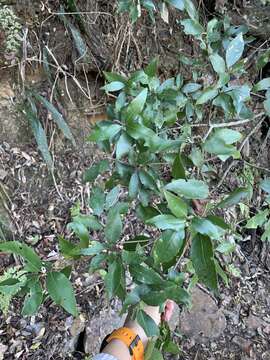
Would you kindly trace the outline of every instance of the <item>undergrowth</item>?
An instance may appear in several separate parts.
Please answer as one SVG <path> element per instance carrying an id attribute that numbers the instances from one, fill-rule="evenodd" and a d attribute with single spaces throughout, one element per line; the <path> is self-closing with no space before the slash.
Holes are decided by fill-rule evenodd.
<path id="1" fill-rule="evenodd" d="M 158 59 L 156 58 L 146 67 L 126 76 L 122 74 L 105 72 L 106 85 L 102 89 L 115 95 L 115 102 L 108 106 L 108 120 L 96 124 L 89 137 L 89 141 L 94 142 L 107 154 L 104 159 L 96 163 L 84 173 L 83 182 L 91 184 L 88 214 L 82 214 L 79 204 L 71 209 L 72 222 L 67 226 L 77 240 L 72 241 L 59 237 L 59 248 L 62 255 L 69 259 L 90 258 L 89 271 L 100 271 L 109 297 L 119 297 L 123 303 L 123 312 L 129 310 L 134 318 L 143 326 L 147 336 L 160 337 L 148 352 L 147 359 L 162 358 L 161 352 L 177 353 L 179 349 L 171 342 L 169 330 L 165 327 L 160 330 L 153 321 L 144 311 L 145 304 L 162 307 L 165 300 L 169 298 L 182 305 L 190 306 L 190 291 L 199 281 L 218 296 L 220 281 L 229 284 L 228 274 L 236 271 L 232 264 L 222 256 L 229 255 L 235 250 L 237 238 L 242 237 L 235 223 L 227 223 L 221 214 L 227 208 L 239 205 L 242 210 L 249 206 L 253 194 L 254 180 L 247 170 L 238 180 L 238 186 L 232 192 L 220 194 L 220 189 L 225 178 L 219 179 L 213 164 L 220 166 L 226 162 L 230 164 L 241 159 L 243 148 L 249 138 L 270 114 L 270 78 L 265 78 L 252 85 L 244 80 L 247 73 L 248 60 L 245 56 L 245 46 L 249 41 L 247 26 L 232 27 L 227 17 L 222 20 L 214 18 L 205 25 L 201 23 L 198 13 L 191 1 L 166 1 L 186 13 L 187 18 L 181 21 L 184 33 L 200 43 L 201 56 L 195 59 L 182 56 L 179 60 L 190 66 L 190 77 L 186 78 L 181 74 L 161 81 L 158 75 Z M 49 298 L 76 317 L 78 312 L 74 293 L 70 279 L 72 269 L 69 265 L 60 271 L 55 269 L 53 263 L 44 261 L 27 245 L 16 242 L 0 243 L 0 251 L 20 255 L 25 261 L 24 278 L 9 277 L 0 283 L 0 291 L 5 294 L 16 285 L 22 289 L 22 294 L 27 293 L 23 308 L 23 315 L 33 315 L 45 299 Z M 49 166 L 52 166 L 44 132 L 38 118 L 37 103 L 44 105 L 64 135 L 75 144 L 72 136 L 62 116 L 50 102 L 31 90 L 28 94 L 26 114 L 35 133 L 39 147 Z M 269 208 L 270 179 L 265 177 L 260 186 L 265 201 L 264 208 L 247 222 L 246 228 L 264 227 L 262 241 L 270 241 Z M 135 218 L 137 223 L 143 225 L 144 231 L 130 238 L 126 231 L 130 218 Z M 129 10 L 134 22 L 137 18 L 138 4 L 153 10 L 152 1 L 136 2 L 136 11 L 120 2 L 120 10 Z M 255 113 L 250 106 L 251 97 L 258 93 L 263 100 Z M 245 124 L 251 124 L 253 131 L 244 135 L 239 130 Z M 211 68 L 214 76 L 208 83 L 203 80 Z M 258 67 L 263 66 L 266 54 L 258 60 Z M 78 33 L 69 25 L 74 38 L 78 38 Z M 77 49 L 83 55 L 83 42 Z M 208 129 L 198 133 L 197 129 Z"/>

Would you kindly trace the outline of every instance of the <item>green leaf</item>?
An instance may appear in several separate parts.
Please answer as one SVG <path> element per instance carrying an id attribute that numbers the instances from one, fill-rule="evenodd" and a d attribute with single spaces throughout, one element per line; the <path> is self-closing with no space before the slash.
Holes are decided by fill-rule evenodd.
<path id="1" fill-rule="evenodd" d="M 155 322 L 144 310 L 140 309 L 137 314 L 136 319 L 141 327 L 143 328 L 147 336 L 147 337 L 158 336 L 159 334 L 159 328 Z"/>
<path id="2" fill-rule="evenodd" d="M 184 10 L 185 5 L 184 4 L 184 0 L 166 0 L 168 4 L 169 4 L 180 10 Z"/>
<path id="3" fill-rule="evenodd" d="M 109 213 L 107 219 L 107 223 L 105 229 L 105 234 L 106 238 L 109 242 L 110 243 L 116 243 L 120 238 L 122 230 L 122 223 L 120 214 L 112 209 Z"/>
<path id="4" fill-rule="evenodd" d="M 265 226 L 265 231 L 262 236 L 261 239 L 263 241 L 270 241 L 270 222 L 269 220 Z"/>
<path id="5" fill-rule="evenodd" d="M 115 124 L 107 124 L 106 122 L 106 125 L 104 124 L 97 126 L 92 130 L 90 135 L 88 138 L 89 141 L 99 142 L 113 138 L 116 134 L 118 134 L 122 127 L 121 125 Z"/>
<path id="6" fill-rule="evenodd" d="M 260 227 L 266 222 L 270 212 L 269 213 L 269 209 L 265 209 L 267 210 L 262 210 L 257 213 L 256 215 L 249 219 L 245 227 L 249 229 L 255 229 L 258 227 Z"/>
<path id="7" fill-rule="evenodd" d="M 264 102 L 264 108 L 268 116 L 270 116 L 270 97 L 268 97 Z"/>
<path id="8" fill-rule="evenodd" d="M 201 84 L 195 83 L 188 83 L 184 85 L 182 89 L 183 93 L 188 94 L 188 93 L 192 93 L 198 91 L 202 86 Z"/>
<path id="9" fill-rule="evenodd" d="M 75 147 L 76 143 L 74 138 L 69 127 L 64 119 L 64 118 L 60 112 L 56 109 L 54 105 L 45 98 L 38 94 L 34 92 L 32 92 L 33 96 L 44 105 L 51 114 L 53 119 L 66 138 L 70 140 Z"/>
<path id="10" fill-rule="evenodd" d="M 184 243 L 185 233 L 184 231 L 173 232 L 171 231 L 165 231 L 162 235 L 155 243 L 153 249 L 153 253 L 156 263 L 166 263 L 170 261 L 175 258 L 176 254 L 178 254 L 182 247 Z"/>
<path id="11" fill-rule="evenodd" d="M 223 232 L 220 232 L 218 228 L 210 221 L 208 219 L 195 217 L 196 218 L 193 218 L 191 225 L 193 231 L 201 234 L 209 236 L 211 239 L 215 239 L 215 240 L 219 239 Z"/>
<path id="12" fill-rule="evenodd" d="M 224 230 L 229 230 L 231 229 L 230 225 L 226 224 L 224 220 L 221 217 L 213 215 L 210 215 L 206 218 L 209 220 L 215 225 L 220 228 Z"/>
<path id="13" fill-rule="evenodd" d="M 110 165 L 108 160 L 102 160 L 97 163 L 93 165 L 84 173 L 83 180 L 84 183 L 89 182 L 93 182 L 97 177 L 110 169 Z"/>
<path id="14" fill-rule="evenodd" d="M 127 78 L 117 73 L 109 72 L 104 71 L 103 73 L 105 77 L 108 82 L 120 82 L 126 84 L 127 80 Z"/>
<path id="15" fill-rule="evenodd" d="M 122 133 L 122 134 L 117 142 L 116 147 L 116 157 L 117 159 L 121 159 L 121 158 L 129 153 L 132 147 L 132 140 L 126 133 Z"/>
<path id="16" fill-rule="evenodd" d="M 223 254 L 229 254 L 235 250 L 236 246 L 235 244 L 227 241 L 222 243 L 217 246 L 216 251 L 218 251 Z"/>
<path id="17" fill-rule="evenodd" d="M 167 343 L 166 341 L 162 349 L 164 352 L 169 353 L 175 355 L 179 354 L 181 351 L 178 345 L 172 341 L 170 339 Z"/>
<path id="18" fill-rule="evenodd" d="M 215 89 L 211 87 L 209 87 L 202 91 L 201 95 L 199 97 L 196 102 L 196 105 L 200 105 L 205 103 L 214 98 L 218 95 L 218 90 Z"/>
<path id="19" fill-rule="evenodd" d="M 237 131 L 230 129 L 225 128 L 223 129 L 219 129 L 215 130 L 212 134 L 205 142 L 203 146 L 204 150 L 210 153 L 215 154 L 220 156 L 224 155 L 237 157 L 238 151 L 235 146 L 231 145 L 234 143 L 238 141 L 242 138 L 242 135 Z"/>
<path id="20" fill-rule="evenodd" d="M 147 224 L 149 224 L 153 225 L 162 230 L 172 229 L 173 230 L 180 231 L 184 229 L 185 225 L 185 220 L 181 219 L 179 219 L 171 215 L 158 215 L 146 221 Z"/>
<path id="21" fill-rule="evenodd" d="M 30 291 L 28 295 L 26 295 L 24 303 L 22 310 L 22 315 L 25 316 L 31 316 L 37 313 L 38 310 L 43 300 L 43 291 L 41 285 L 39 281 L 37 281 L 30 287 Z"/>
<path id="22" fill-rule="evenodd" d="M 87 228 L 83 223 L 77 222 L 70 222 L 67 227 L 68 229 L 73 231 L 78 237 L 80 240 L 80 246 L 83 247 L 88 247 L 90 238 L 89 236 L 89 232 Z"/>
<path id="23" fill-rule="evenodd" d="M 141 113 L 143 109 L 147 98 L 148 92 L 148 90 L 147 89 L 143 89 L 138 96 L 134 99 L 132 101 L 128 106 L 126 110 L 126 120 L 129 121 L 134 119 L 135 117 Z"/>
<path id="24" fill-rule="evenodd" d="M 72 251 L 72 254 L 75 255 L 91 256 L 99 254 L 105 249 L 105 246 L 101 243 L 96 241 L 92 241 L 89 247 L 83 248 L 77 248 Z"/>
<path id="25" fill-rule="evenodd" d="M 144 70 L 144 71 L 150 78 L 154 77 L 157 73 L 159 60 L 157 56 L 156 58 L 153 59 Z"/>
<path id="26" fill-rule="evenodd" d="M 175 192 L 175 193 L 188 199 L 203 199 L 207 198 L 209 194 L 209 190 L 208 187 L 203 181 L 192 179 L 186 181 L 182 179 L 177 179 L 179 180 L 174 180 L 170 183 L 165 186 L 165 189 Z"/>
<path id="27" fill-rule="evenodd" d="M 192 151 L 190 155 L 190 158 L 194 165 L 198 167 L 199 168 L 203 165 L 204 159 L 202 152 L 199 148 L 194 147 L 193 146 Z"/>
<path id="28" fill-rule="evenodd" d="M 131 199 L 135 199 L 137 197 L 139 188 L 139 179 L 138 174 L 137 172 L 133 172 L 135 173 L 131 176 L 129 184 L 129 196 Z"/>
<path id="29" fill-rule="evenodd" d="M 118 200 L 120 193 L 120 187 L 121 186 L 117 185 L 107 194 L 105 202 L 105 209 L 107 210 L 114 206 Z"/>
<path id="30" fill-rule="evenodd" d="M 225 61 L 224 60 L 219 54 L 215 53 L 214 54 L 209 56 L 209 58 L 213 67 L 214 71 L 219 74 L 221 73 L 221 74 L 225 73 L 226 69 Z"/>
<path id="31" fill-rule="evenodd" d="M 125 84 L 119 81 L 114 81 L 112 82 L 108 84 L 107 84 L 100 89 L 107 91 L 105 92 L 111 92 L 118 91 L 124 88 L 125 86 Z"/>
<path id="32" fill-rule="evenodd" d="M 20 281 L 17 279 L 13 278 L 9 278 L 0 282 L 0 299 L 2 294 L 9 296 L 12 296 L 18 292 L 25 284 L 25 281 Z"/>
<path id="33" fill-rule="evenodd" d="M 186 178 L 185 171 L 182 161 L 181 156 L 180 154 L 177 154 L 174 161 L 172 168 L 172 175 L 174 179 L 184 179 Z"/>
<path id="34" fill-rule="evenodd" d="M 78 30 L 69 22 L 68 21 L 68 25 L 71 31 L 75 44 L 77 50 L 81 58 L 85 57 L 85 56 L 87 53 L 87 46 L 79 30 Z"/>
<path id="35" fill-rule="evenodd" d="M 232 99 L 228 94 L 222 93 L 221 92 L 213 101 L 213 105 L 218 106 L 222 108 L 226 116 L 229 116 L 233 114 L 234 112 L 234 108 L 233 104 Z"/>
<path id="36" fill-rule="evenodd" d="M 199 234 L 197 234 L 192 240 L 191 253 L 191 257 L 193 266 L 198 277 L 205 285 L 211 289 L 216 291 L 218 289 L 217 276 L 215 264 L 214 259 L 213 248 L 211 240 L 209 237 Z"/>
<path id="37" fill-rule="evenodd" d="M 150 239 L 148 236 L 142 235 L 138 235 L 140 236 L 135 236 L 135 237 L 128 240 L 124 243 L 124 249 L 128 251 L 135 251 L 138 244 L 142 246 L 147 245 Z"/>
<path id="38" fill-rule="evenodd" d="M 26 109 L 25 114 L 29 122 L 31 127 L 39 149 L 43 157 L 43 158 L 47 165 L 50 170 L 52 170 L 53 166 L 53 162 L 50 153 L 47 141 L 46 134 L 39 120 L 30 109 Z"/>
<path id="39" fill-rule="evenodd" d="M 262 53 L 257 60 L 256 65 L 256 69 L 259 70 L 263 68 L 264 68 L 265 64 L 266 66 L 270 59 L 270 49 L 268 49 L 263 53 Z"/>
<path id="40" fill-rule="evenodd" d="M 107 254 L 101 253 L 102 254 L 98 254 L 92 258 L 90 263 L 89 270 L 90 272 L 94 272 L 100 268 L 103 268 L 102 264 L 107 258 Z"/>
<path id="41" fill-rule="evenodd" d="M 133 279 L 136 283 L 140 283 L 148 285 L 163 285 L 164 281 L 158 273 L 151 268 L 150 268 L 145 265 L 131 265 L 129 268 L 131 276 L 133 277 Z"/>
<path id="42" fill-rule="evenodd" d="M 198 21 L 190 19 L 188 19 L 180 21 L 181 25 L 184 26 L 184 30 L 185 34 L 190 35 L 191 35 L 195 36 L 200 35 L 203 33 L 204 29 Z"/>
<path id="43" fill-rule="evenodd" d="M 187 214 L 187 205 L 182 199 L 171 193 L 167 191 L 165 191 L 164 194 L 168 204 L 168 207 L 172 213 L 174 215 L 178 218 L 186 218 Z"/>
<path id="44" fill-rule="evenodd" d="M 261 181 L 260 186 L 260 188 L 264 191 L 268 193 L 270 193 L 270 178 L 265 178 L 265 179 Z"/>
<path id="45" fill-rule="evenodd" d="M 29 272 L 38 272 L 41 270 L 42 266 L 42 262 L 38 255 L 31 248 L 25 244 L 21 243 L 17 241 L 9 241 L 7 242 L 0 242 L 0 252 L 9 253 L 10 253 L 21 256 L 27 263 L 28 267 Z"/>
<path id="46" fill-rule="evenodd" d="M 139 173 L 139 177 L 140 181 L 146 189 L 155 190 L 156 190 L 156 184 L 155 180 L 149 173 L 144 170 L 140 170 Z"/>
<path id="47" fill-rule="evenodd" d="M 237 204 L 243 200 L 245 198 L 249 197 L 250 193 L 249 188 L 245 187 L 241 187 L 235 190 L 228 196 L 217 205 L 217 207 L 222 208 L 226 208 Z"/>
<path id="48" fill-rule="evenodd" d="M 64 237 L 60 236 L 59 239 L 59 243 L 60 253 L 67 257 L 73 256 L 72 254 L 73 250 L 77 248 L 77 246 L 66 240 Z"/>
<path id="49" fill-rule="evenodd" d="M 68 279 L 63 273 L 59 272 L 48 272 L 46 282 L 48 292 L 53 301 L 58 305 L 62 306 L 67 312 L 74 316 L 78 315 L 75 296 L 71 283 Z"/>
<path id="50" fill-rule="evenodd" d="M 229 44 L 226 51 L 226 61 L 228 68 L 232 67 L 241 57 L 243 53 L 244 49 L 244 45 L 245 45 L 242 32 L 241 33 L 237 35 L 237 37 L 232 40 Z"/>
<path id="51" fill-rule="evenodd" d="M 145 357 L 145 360 L 164 360 L 164 358 L 162 354 L 157 348 L 153 348 L 153 349 L 150 356 L 149 354 L 149 357 Z M 171 0 L 169 1 L 173 1 L 175 0 Z"/>
<path id="52" fill-rule="evenodd" d="M 259 91 L 266 90 L 270 88 L 270 77 L 266 78 L 265 78 L 260 81 L 253 87 L 253 91 Z"/>
<path id="53" fill-rule="evenodd" d="M 123 269 L 122 270 L 122 265 L 119 259 L 118 258 L 111 263 L 109 265 L 108 271 L 105 277 L 105 283 L 106 289 L 110 298 L 112 298 L 117 293 L 120 286 L 121 277 Z"/>
<path id="54" fill-rule="evenodd" d="M 184 0 L 185 9 L 190 17 L 191 19 L 196 20 L 194 19 L 198 20 L 198 13 L 192 1 L 193 0 Z"/>
<path id="55" fill-rule="evenodd" d="M 93 210 L 93 214 L 99 216 L 101 215 L 104 209 L 105 201 L 105 197 L 104 190 L 99 187 L 93 187 L 91 191 L 90 199 L 89 200 L 89 204 L 92 210 Z"/>

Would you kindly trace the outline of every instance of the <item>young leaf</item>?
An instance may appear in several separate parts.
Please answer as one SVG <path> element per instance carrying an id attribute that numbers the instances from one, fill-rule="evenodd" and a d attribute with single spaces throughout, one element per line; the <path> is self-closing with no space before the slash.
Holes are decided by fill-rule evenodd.
<path id="1" fill-rule="evenodd" d="M 235 190 L 228 196 L 217 205 L 217 207 L 224 208 L 232 206 L 237 204 L 245 198 L 247 198 L 250 194 L 250 192 L 248 188 L 244 187 L 241 187 Z"/>
<path id="2" fill-rule="evenodd" d="M 105 229 L 105 236 L 109 243 L 116 243 L 120 238 L 122 230 L 122 223 L 120 214 L 118 212 L 114 211 L 111 210 L 108 215 L 107 219 L 107 223 Z"/>
<path id="3" fill-rule="evenodd" d="M 63 117 L 61 113 L 56 109 L 54 105 L 45 98 L 38 94 L 38 93 L 32 92 L 33 96 L 44 105 L 51 114 L 53 119 L 66 138 L 70 140 L 75 147 L 76 143 L 74 138 L 69 127 Z"/>
<path id="4" fill-rule="evenodd" d="M 159 329 L 156 323 L 155 322 L 144 310 L 140 309 L 137 314 L 136 318 L 139 324 L 144 330 L 147 336 L 147 337 L 158 336 L 159 334 Z"/>
<path id="5" fill-rule="evenodd" d="M 182 162 L 181 155 L 179 154 L 177 154 L 174 161 L 172 168 L 172 175 L 174 178 L 175 179 L 186 179 L 185 170 Z"/>
<path id="6" fill-rule="evenodd" d="M 182 199 L 171 193 L 167 191 L 165 191 L 164 194 L 168 204 L 168 207 L 173 214 L 174 215 L 178 218 L 185 218 L 187 215 L 187 205 Z"/>
<path id="7" fill-rule="evenodd" d="M 148 92 L 148 90 L 147 89 L 143 89 L 138 96 L 134 99 L 132 101 L 128 106 L 126 110 L 126 120 L 129 121 L 134 119 L 135 117 L 141 113 L 143 109 L 147 98 Z"/>
<path id="8" fill-rule="evenodd" d="M 261 189 L 266 192 L 270 194 L 270 178 L 265 178 L 265 179 L 261 181 L 260 186 Z"/>
<path id="9" fill-rule="evenodd" d="M 215 53 L 214 54 L 209 56 L 209 58 L 213 67 L 214 71 L 219 74 L 221 73 L 225 73 L 226 69 L 225 61 L 224 60 L 219 54 Z"/>
<path id="10" fill-rule="evenodd" d="M 270 77 L 266 78 L 265 78 L 260 81 L 253 87 L 253 91 L 259 91 L 266 90 L 270 88 Z"/>
<path id="11" fill-rule="evenodd" d="M 175 193 L 188 199 L 204 199 L 208 197 L 209 191 L 208 187 L 203 181 L 192 179 L 186 181 L 182 179 L 177 179 L 179 180 L 174 180 L 170 183 L 165 186 L 165 189 L 175 192 Z"/>
<path id="12" fill-rule="evenodd" d="M 200 234 L 198 234 L 192 239 L 191 254 L 192 263 L 198 277 L 205 285 L 211 289 L 216 291 L 218 289 L 217 276 L 215 264 L 214 259 L 213 248 L 211 240 L 208 236 L 204 236 Z"/>
<path id="13" fill-rule="evenodd" d="M 38 272 L 41 270 L 42 266 L 42 262 L 38 255 L 27 245 L 19 242 L 17 241 L 10 241 L 6 242 L 0 243 L 0 252 L 9 253 L 15 254 L 20 256 L 26 261 L 28 266 L 28 270 L 31 272 Z"/>
<path id="14" fill-rule="evenodd" d="M 104 190 L 99 187 L 93 187 L 91 193 L 90 199 L 89 200 L 89 204 L 93 211 L 93 214 L 99 216 L 101 215 L 104 209 L 105 201 L 105 197 Z"/>
<path id="15" fill-rule="evenodd" d="M 185 220 L 181 219 L 177 219 L 177 218 L 171 215 L 158 215 L 146 221 L 147 224 L 155 225 L 158 228 L 162 230 L 172 229 L 173 230 L 180 231 L 184 229 L 185 225 Z"/>
<path id="16" fill-rule="evenodd" d="M 110 165 L 108 160 L 102 160 L 97 163 L 93 165 L 84 173 L 83 180 L 84 183 L 89 182 L 93 182 L 97 177 L 110 169 Z"/>
<path id="17" fill-rule="evenodd" d="M 228 68 L 232 67 L 241 57 L 243 53 L 244 49 L 244 45 L 245 45 L 242 32 L 241 33 L 237 35 L 237 37 L 232 40 L 229 44 L 226 51 L 226 61 Z"/>
<path id="18" fill-rule="evenodd" d="M 153 253 L 156 263 L 166 263 L 170 261 L 175 258 L 176 254 L 178 254 L 182 247 L 184 242 L 185 232 L 183 231 L 174 232 L 170 231 L 165 231 L 161 236 L 155 243 L 153 249 Z"/>
<path id="19" fill-rule="evenodd" d="M 22 315 L 25 316 L 31 316 L 37 313 L 38 310 L 43 300 L 43 291 L 39 281 L 37 281 L 30 287 L 30 291 L 28 295 L 26 295 L 22 311 Z"/>
<path id="20" fill-rule="evenodd" d="M 67 277 L 63 273 L 59 272 L 49 272 L 47 275 L 46 284 L 49 295 L 56 304 L 61 306 L 68 312 L 75 317 L 78 314 L 74 292 L 71 284 Z"/>

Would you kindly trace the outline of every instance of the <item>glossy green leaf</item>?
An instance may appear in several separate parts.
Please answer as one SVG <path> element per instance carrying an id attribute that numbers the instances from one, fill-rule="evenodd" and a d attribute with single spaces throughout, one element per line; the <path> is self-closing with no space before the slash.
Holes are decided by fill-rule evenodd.
<path id="1" fill-rule="evenodd" d="M 187 215 L 187 205 L 182 199 L 175 195 L 167 191 L 165 191 L 164 194 L 168 204 L 168 207 L 172 213 L 174 215 L 178 218 L 185 218 Z"/>
<path id="2" fill-rule="evenodd" d="M 121 217 L 119 213 L 115 211 L 110 211 L 107 218 L 107 223 L 105 229 L 105 236 L 109 243 L 116 243 L 120 238 L 122 230 L 122 224 Z"/>
<path id="3" fill-rule="evenodd" d="M 270 77 L 266 78 L 265 78 L 261 80 L 253 87 L 253 91 L 259 91 L 266 90 L 270 88 Z"/>
<path id="4" fill-rule="evenodd" d="M 248 197 L 249 197 L 250 193 L 249 189 L 244 187 L 241 187 L 235 190 L 228 196 L 217 205 L 217 207 L 222 208 L 224 208 L 232 206 L 238 204 L 244 199 Z"/>
<path id="5" fill-rule="evenodd" d="M 89 270 L 90 272 L 94 272 L 100 268 L 104 268 L 103 267 L 102 265 L 105 260 L 107 260 L 107 254 L 101 253 L 96 255 L 92 258 L 90 263 Z"/>
<path id="6" fill-rule="evenodd" d="M 128 154 L 132 148 L 132 140 L 126 133 L 122 133 L 122 134 L 117 142 L 116 147 L 116 158 L 119 159 Z"/>
<path id="7" fill-rule="evenodd" d="M 152 353 L 151 351 L 151 355 L 148 355 L 150 356 L 144 359 L 146 360 L 164 360 L 164 358 L 162 354 L 157 348 L 153 348 Z"/>
<path id="8" fill-rule="evenodd" d="M 153 249 L 153 253 L 156 263 L 166 263 L 170 261 L 175 258 L 176 254 L 178 254 L 182 247 L 184 243 L 185 233 L 184 231 L 173 232 L 171 231 L 165 231 L 161 236 L 159 239 L 157 239 L 154 245 Z"/>
<path id="9" fill-rule="evenodd" d="M 119 81 L 114 81 L 112 82 L 107 84 L 100 89 L 107 91 L 105 92 L 113 92 L 118 91 L 124 88 L 125 86 L 125 84 Z"/>
<path id="10" fill-rule="evenodd" d="M 39 281 L 37 281 L 30 287 L 28 296 L 26 295 L 23 306 L 22 311 L 22 315 L 25 316 L 31 316 L 37 313 L 38 310 L 43 300 L 43 291 L 41 285 Z"/>
<path id="11" fill-rule="evenodd" d="M 99 254 L 105 249 L 105 247 L 102 243 L 95 241 L 91 241 L 91 244 L 90 242 L 89 247 L 83 248 L 77 248 L 72 251 L 72 254 L 75 255 L 91 256 Z"/>
<path id="12" fill-rule="evenodd" d="M 216 291 L 218 289 L 217 276 L 215 264 L 214 259 L 213 248 L 211 240 L 208 236 L 200 235 L 202 234 L 197 234 L 192 240 L 191 253 L 191 257 L 193 266 L 198 277 L 205 285 L 211 289 Z"/>
<path id="13" fill-rule="evenodd" d="M 237 35 L 237 37 L 232 40 L 229 44 L 226 51 L 226 61 L 228 68 L 232 67 L 241 57 L 243 53 L 244 49 L 244 45 L 245 45 L 242 32 L 241 33 Z"/>
<path id="14" fill-rule="evenodd" d="M 134 172 L 131 177 L 130 179 L 129 186 L 129 196 L 131 199 L 135 199 L 137 197 L 139 188 L 139 180 L 138 173 L 136 172 Z"/>
<path id="15" fill-rule="evenodd" d="M 129 268 L 131 276 L 132 276 L 134 281 L 137 283 L 139 283 L 147 285 L 163 285 L 164 281 L 158 273 L 152 269 L 146 266 L 142 265 L 131 265 Z"/>
<path id="16" fill-rule="evenodd" d="M 187 12 L 190 18 L 196 20 L 194 19 L 198 20 L 198 13 L 193 3 L 193 1 L 189 0 L 184 0 L 184 3 L 185 9 Z"/>
<path id="17" fill-rule="evenodd" d="M 215 240 L 219 239 L 222 234 L 219 230 L 219 228 L 212 223 L 212 222 L 205 218 L 200 218 L 197 217 L 193 218 L 191 225 L 193 231 L 200 234 L 209 236 L 210 238 Z"/>
<path id="18" fill-rule="evenodd" d="M 199 148 L 195 147 L 193 147 L 191 152 L 190 156 L 189 156 L 194 165 L 198 167 L 199 168 L 203 165 L 204 159 L 202 152 Z"/>
<path id="19" fill-rule="evenodd" d="M 183 93 L 188 94 L 188 93 L 192 93 L 198 91 L 202 86 L 201 84 L 195 83 L 188 83 L 186 84 L 182 87 L 182 89 Z"/>
<path id="20" fill-rule="evenodd" d="M 147 336 L 147 337 L 158 336 L 159 334 L 159 328 L 155 322 L 144 310 L 140 309 L 137 314 L 136 319 L 141 327 L 143 328 Z"/>
<path id="21" fill-rule="evenodd" d="M 127 121 L 132 120 L 138 115 L 142 112 L 143 109 L 147 98 L 148 92 L 147 88 L 146 90 L 145 88 L 135 99 L 131 101 L 131 102 L 128 106 L 126 112 L 126 119 Z"/>
<path id="22" fill-rule="evenodd" d="M 172 175 L 174 179 L 184 179 L 186 178 L 185 171 L 181 157 L 181 155 L 179 154 L 177 154 L 174 161 L 172 168 Z"/>
<path id="23" fill-rule="evenodd" d="M 265 178 L 265 179 L 261 181 L 260 186 L 261 189 L 266 192 L 270 194 L 270 178 Z"/>
<path id="24" fill-rule="evenodd" d="M 99 216 L 101 215 L 104 209 L 105 203 L 105 197 L 104 190 L 99 187 L 93 187 L 91 191 L 90 199 L 89 200 L 89 204 L 92 210 L 93 210 L 93 214 Z"/>
<path id="25" fill-rule="evenodd" d="M 179 180 L 174 180 L 170 183 L 165 186 L 165 189 L 172 191 L 175 193 L 188 199 L 204 199 L 208 197 L 209 191 L 208 186 L 203 181 L 192 179 L 186 181 L 183 179 L 177 179 Z"/>
<path id="26" fill-rule="evenodd" d="M 157 56 L 156 58 L 153 59 L 144 70 L 147 75 L 151 78 L 155 76 L 157 73 L 159 60 Z"/>
<path id="27" fill-rule="evenodd" d="M 139 178 L 141 183 L 146 189 L 155 190 L 156 188 L 156 184 L 155 180 L 149 173 L 144 170 L 140 170 L 139 173 Z"/>
<path id="28" fill-rule="evenodd" d="M 120 189 L 121 189 L 119 185 L 117 185 L 107 194 L 105 202 L 105 209 L 107 210 L 114 206 L 118 200 L 120 193 Z"/>
<path id="29" fill-rule="evenodd" d="M 110 298 L 112 298 L 117 293 L 120 286 L 121 277 L 123 269 L 122 270 L 122 265 L 119 259 L 118 258 L 109 264 L 108 271 L 105 277 L 105 283 L 106 289 Z"/>
<path id="30" fill-rule="evenodd" d="M 167 2 L 171 5 L 180 10 L 184 10 L 185 5 L 184 4 L 184 0 L 166 0 L 166 2 Z"/>
<path id="31" fill-rule="evenodd" d="M 88 138 L 89 141 L 93 141 L 98 142 L 111 139 L 113 137 L 121 130 L 122 126 L 117 124 L 104 124 L 102 125 L 96 126 L 91 132 L 90 136 Z"/>
<path id="32" fill-rule="evenodd" d="M 254 216 L 249 219 L 246 225 L 246 228 L 252 229 L 256 229 L 257 227 L 261 227 L 267 220 L 268 217 L 270 213 L 269 209 L 265 209 L 267 210 L 262 210 L 260 211 Z"/>
<path id="33" fill-rule="evenodd" d="M 105 77 L 108 82 L 120 82 L 126 84 L 127 80 L 127 78 L 117 73 L 109 72 L 104 71 L 103 73 Z"/>
<path id="34" fill-rule="evenodd" d="M 196 102 L 197 105 L 200 105 L 205 103 L 214 98 L 218 95 L 218 90 L 217 90 L 213 88 L 209 87 L 202 91 L 201 95 L 199 97 Z"/>
<path id="35" fill-rule="evenodd" d="M 165 343 L 163 346 L 162 350 L 167 353 L 169 353 L 175 355 L 179 354 L 181 351 L 178 345 L 172 341 L 171 340 L 166 342 Z"/>
<path id="36" fill-rule="evenodd" d="M 180 231 L 184 229 L 185 225 L 185 220 L 181 219 L 179 219 L 171 215 L 158 215 L 146 221 L 147 224 L 149 224 L 153 225 L 162 230 L 172 229 L 173 230 Z"/>
<path id="37" fill-rule="evenodd" d="M 217 251 L 223 254 L 229 254 L 233 252 L 235 250 L 236 246 L 235 244 L 227 241 L 225 242 L 223 242 L 217 246 L 216 251 Z"/>
<path id="38" fill-rule="evenodd" d="M 31 272 L 38 272 L 41 270 L 42 266 L 42 262 L 38 255 L 36 254 L 34 250 L 27 245 L 19 242 L 17 241 L 9 241 L 7 242 L 0 242 L 0 252 L 9 253 L 20 256 L 26 261 L 28 266 L 28 270 Z"/>
<path id="39" fill-rule="evenodd" d="M 56 304 L 61 306 L 68 312 L 73 316 L 77 316 L 78 312 L 77 311 L 76 301 L 73 289 L 71 284 L 67 277 L 63 273 L 59 272 L 49 272 L 47 275 L 46 284 L 49 295 Z"/>
<path id="40" fill-rule="evenodd" d="M 80 246 L 83 247 L 88 247 L 90 238 L 88 229 L 87 228 L 83 223 L 79 222 L 72 222 L 68 224 L 68 229 L 71 230 L 77 235 L 80 240 Z"/>
<path id="41" fill-rule="evenodd" d="M 214 53 L 214 54 L 209 56 L 209 58 L 213 67 L 214 71 L 219 74 L 221 73 L 225 73 L 226 69 L 225 61 L 224 60 L 218 53 Z"/>
<path id="42" fill-rule="evenodd" d="M 237 131 L 230 129 L 225 128 L 223 129 L 218 129 L 212 132 L 212 134 L 205 142 L 203 146 L 204 150 L 210 153 L 215 154 L 220 156 L 223 155 L 232 156 L 237 157 L 239 152 L 233 144 L 239 141 L 242 137 L 242 135 Z"/>
<path id="43" fill-rule="evenodd" d="M 83 177 L 83 181 L 84 183 L 88 182 L 92 182 L 99 176 L 97 175 L 102 175 L 102 174 L 110 169 L 110 165 L 108 160 L 102 160 L 97 163 L 93 165 L 87 170 L 85 172 Z"/>
<path id="44" fill-rule="evenodd" d="M 204 30 L 200 23 L 196 20 L 188 19 L 184 20 L 183 20 L 179 23 L 184 26 L 184 30 L 185 34 L 190 35 L 196 36 L 202 34 Z"/>

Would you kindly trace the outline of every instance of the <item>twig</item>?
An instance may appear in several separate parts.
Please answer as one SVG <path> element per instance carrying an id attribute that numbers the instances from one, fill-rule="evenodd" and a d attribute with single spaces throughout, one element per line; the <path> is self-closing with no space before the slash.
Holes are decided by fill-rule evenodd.
<path id="1" fill-rule="evenodd" d="M 264 168 L 264 167 L 252 164 L 245 160 L 244 159 L 244 163 L 251 167 L 253 167 L 259 170 L 260 170 L 270 173 L 270 169 Z"/>

